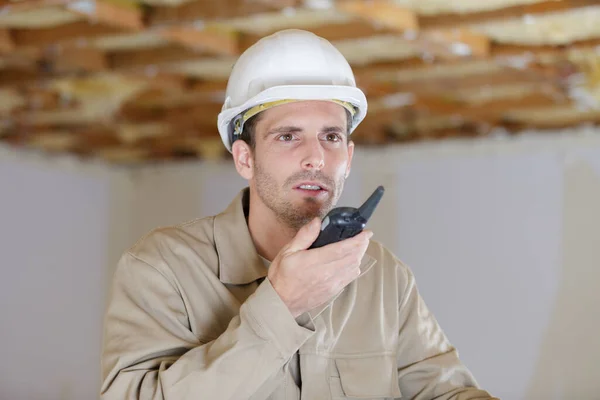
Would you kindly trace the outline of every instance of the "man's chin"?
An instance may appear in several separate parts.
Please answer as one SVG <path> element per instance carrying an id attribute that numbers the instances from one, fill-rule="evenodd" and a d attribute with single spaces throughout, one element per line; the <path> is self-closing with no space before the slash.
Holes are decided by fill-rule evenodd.
<path id="1" fill-rule="evenodd" d="M 332 208 L 323 205 L 319 207 L 309 208 L 303 208 L 300 212 L 304 217 L 307 223 L 309 222 L 316 217 L 323 219 L 327 214 L 330 210 Z"/>
<path id="2" fill-rule="evenodd" d="M 309 197 L 303 198 L 298 200 L 294 202 L 294 205 L 298 211 L 304 213 L 314 215 L 319 215 L 324 210 L 328 208 L 328 202 L 316 198 Z"/>

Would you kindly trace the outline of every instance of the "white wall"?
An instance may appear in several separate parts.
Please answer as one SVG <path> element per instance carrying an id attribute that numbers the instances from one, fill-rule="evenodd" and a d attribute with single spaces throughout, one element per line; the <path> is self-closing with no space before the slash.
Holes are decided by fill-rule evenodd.
<path id="1" fill-rule="evenodd" d="M 376 236 L 413 268 L 423 295 L 465 361 L 482 385 L 504 399 L 593 399 L 599 391 L 600 330 L 600 291 L 595 290 L 600 277 L 600 132 L 570 131 L 562 135 L 526 135 L 509 140 L 462 141 L 422 144 L 378 150 L 361 148 L 341 204 L 359 205 L 379 183 L 386 186 L 386 194 L 370 224 Z M 219 212 L 245 184 L 230 164 L 185 163 L 167 168 L 143 168 L 135 172 L 135 192 L 138 205 L 134 211 L 133 235 L 140 235 L 155 226 L 169 224 Z"/>
<path id="2" fill-rule="evenodd" d="M 379 150 L 361 148 L 340 204 L 359 205 L 379 183 L 386 185 L 386 193 L 370 224 L 377 237 L 413 268 L 424 297 L 482 385 L 504 399 L 597 399 L 600 347 L 597 331 L 600 327 L 600 292 L 596 290 L 600 275 L 600 132 L 581 131 L 559 136 L 524 136 L 508 141 L 461 141 L 413 145 Z M 4 259 L 0 284 L 0 352 L 0 398 L 37 399 L 92 399 L 97 395 L 102 316 L 111 275 L 120 253 L 151 228 L 220 212 L 245 184 L 230 164 L 190 163 L 123 170 L 77 162 L 69 158 L 45 159 L 0 151 L 0 252 Z"/>
<path id="3" fill-rule="evenodd" d="M 99 388 L 99 360 L 101 337 L 101 317 L 104 308 L 109 277 L 107 267 L 116 260 L 110 256 L 109 237 L 115 232 L 110 222 L 112 173 L 98 167 L 84 165 L 65 158 L 50 160 L 32 155 L 17 154 L 3 147 L 0 158 L 0 253 L 2 257 L 2 277 L 0 281 L 0 393 L 0 399 L 39 400 L 76 400 L 96 398 Z"/>

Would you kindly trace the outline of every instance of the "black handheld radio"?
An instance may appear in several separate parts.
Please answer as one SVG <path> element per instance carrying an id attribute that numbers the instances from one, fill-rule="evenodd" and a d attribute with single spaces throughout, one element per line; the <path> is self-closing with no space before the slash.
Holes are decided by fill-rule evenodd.
<path id="1" fill-rule="evenodd" d="M 348 207 L 339 207 L 330 211 L 322 221 L 320 234 L 315 241 L 309 248 L 317 248 L 352 237 L 360 233 L 365 227 L 368 221 L 383 195 L 384 191 L 383 186 L 379 186 L 360 208 Z"/>

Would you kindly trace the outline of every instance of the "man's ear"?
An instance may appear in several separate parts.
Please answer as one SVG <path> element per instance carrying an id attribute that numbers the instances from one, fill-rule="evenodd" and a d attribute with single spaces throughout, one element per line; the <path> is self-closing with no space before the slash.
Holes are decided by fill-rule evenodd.
<path id="1" fill-rule="evenodd" d="M 253 177 L 253 162 L 254 164 L 253 156 L 253 152 L 249 145 L 242 140 L 236 140 L 232 146 L 232 153 L 235 166 L 238 172 L 244 179 L 249 180 Z"/>
<path id="2" fill-rule="evenodd" d="M 348 161 L 345 174 L 345 178 L 347 179 L 350 174 L 353 157 L 355 146 L 354 142 L 350 140 L 349 139 L 348 146 Z"/>

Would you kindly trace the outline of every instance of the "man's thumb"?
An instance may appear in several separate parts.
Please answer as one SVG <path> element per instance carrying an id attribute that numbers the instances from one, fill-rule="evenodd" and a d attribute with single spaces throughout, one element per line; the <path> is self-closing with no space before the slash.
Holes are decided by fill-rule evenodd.
<path id="1" fill-rule="evenodd" d="M 294 252 L 303 250 L 308 249 L 317 238 L 320 232 L 321 220 L 318 218 L 314 218 L 312 221 L 302 227 L 297 233 L 293 240 L 292 240 L 288 249 L 289 251 Z"/>

